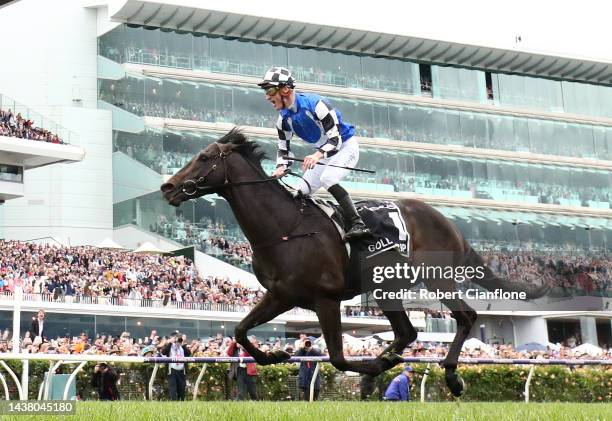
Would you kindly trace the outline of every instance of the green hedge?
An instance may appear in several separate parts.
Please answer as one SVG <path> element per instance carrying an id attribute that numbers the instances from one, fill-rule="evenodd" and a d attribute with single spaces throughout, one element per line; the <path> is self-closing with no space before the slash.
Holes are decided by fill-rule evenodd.
<path id="1" fill-rule="evenodd" d="M 541 366 L 536 368 L 531 384 L 531 401 L 544 402 L 612 402 L 612 368 L 599 367 L 570 369 L 562 366 Z M 521 401 L 530 366 L 495 365 L 459 366 L 458 371 L 467 385 L 462 400 L 467 401 Z M 274 401 L 298 399 L 296 386 L 298 366 L 294 364 L 280 364 L 266 367 L 258 367 L 258 394 L 261 399 Z M 323 364 L 321 369 L 322 381 L 322 399 L 353 400 L 359 399 L 359 377 L 351 377 L 337 371 L 329 364 Z M 141 364 L 111 364 L 121 376 L 119 389 L 123 399 L 140 400 L 144 399 L 153 366 Z M 209 364 L 200 385 L 199 398 L 207 400 L 223 400 L 227 364 Z M 444 382 L 444 371 L 435 365 L 430 371 L 426 386 L 426 401 L 449 401 L 453 399 Z M 50 363 L 42 361 L 30 361 L 29 398 L 36 399 L 41 381 Z M 97 399 L 96 393 L 89 384 L 95 363 L 87 364 L 77 377 L 77 392 L 85 399 Z M 378 390 L 370 399 L 375 400 L 394 377 L 400 373 L 402 367 L 396 367 L 377 378 Z M 155 384 L 155 399 L 166 399 L 166 369 L 162 365 L 158 372 Z M 411 388 L 413 399 L 419 399 L 422 374 L 415 372 Z M 189 364 L 188 384 L 193 385 L 200 371 L 201 364 Z M 8 363 L 20 378 L 21 361 L 9 361 Z M 12 398 L 16 397 L 15 388 L 11 378 L 5 374 Z M 425 369 L 425 365 L 415 364 L 414 368 L 421 372 Z M 64 372 L 70 373 L 75 365 L 71 364 Z"/>

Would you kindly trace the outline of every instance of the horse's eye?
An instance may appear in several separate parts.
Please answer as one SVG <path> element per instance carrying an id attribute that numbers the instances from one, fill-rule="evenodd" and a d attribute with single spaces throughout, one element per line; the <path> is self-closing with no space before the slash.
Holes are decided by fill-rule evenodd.
<path id="1" fill-rule="evenodd" d="M 202 161 L 206 161 L 209 157 L 207 156 L 203 153 L 202 153 L 198 156 L 198 160 Z"/>

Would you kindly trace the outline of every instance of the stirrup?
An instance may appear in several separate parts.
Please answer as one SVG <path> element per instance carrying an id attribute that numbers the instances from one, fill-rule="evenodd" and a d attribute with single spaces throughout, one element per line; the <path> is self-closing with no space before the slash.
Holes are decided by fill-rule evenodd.
<path id="1" fill-rule="evenodd" d="M 373 236 L 368 227 L 363 224 L 357 224 L 352 227 L 346 232 L 343 237 L 344 241 L 351 241 L 357 239 L 365 238 Z"/>

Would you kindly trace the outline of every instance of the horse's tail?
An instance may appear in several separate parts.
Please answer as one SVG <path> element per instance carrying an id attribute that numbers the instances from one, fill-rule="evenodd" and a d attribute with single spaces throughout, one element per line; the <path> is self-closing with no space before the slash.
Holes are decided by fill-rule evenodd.
<path id="1" fill-rule="evenodd" d="M 475 268 L 477 275 L 471 281 L 491 291 L 498 289 L 509 292 L 526 292 L 526 299 L 536 299 L 545 295 L 551 288 L 547 285 L 543 285 L 539 287 L 530 286 L 498 277 L 493 272 L 485 263 L 482 257 L 466 242 L 466 251 L 465 255 L 464 266 Z M 477 274 L 483 274 L 485 275 L 481 277 Z M 483 268 L 478 271 L 477 268 Z"/>

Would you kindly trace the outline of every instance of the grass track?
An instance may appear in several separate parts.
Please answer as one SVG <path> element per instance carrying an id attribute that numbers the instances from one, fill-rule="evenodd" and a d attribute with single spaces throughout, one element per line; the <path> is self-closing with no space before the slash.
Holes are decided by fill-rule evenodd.
<path id="1" fill-rule="evenodd" d="M 505 402 L 493 403 L 430 403 L 342 402 L 319 402 L 312 404 L 301 402 L 213 402 L 209 401 L 176 403 L 166 402 L 144 402 L 126 401 L 113 403 L 99 402 L 77 402 L 77 415 L 68 417 L 50 416 L 1 416 L 1 420 L 12 419 L 20 421 L 30 419 L 54 419 L 87 421 L 160 420 L 232 420 L 326 420 L 382 420 L 386 421 L 403 420 L 522 420 L 555 420 L 612 420 L 612 404 L 552 403 L 509 403 Z"/>

